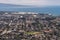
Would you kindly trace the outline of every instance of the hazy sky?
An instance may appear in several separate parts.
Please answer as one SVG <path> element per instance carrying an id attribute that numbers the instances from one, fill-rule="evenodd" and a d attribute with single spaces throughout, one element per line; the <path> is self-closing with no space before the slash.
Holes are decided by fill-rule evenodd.
<path id="1" fill-rule="evenodd" d="M 56 5 L 60 6 L 60 0 L 0 0 L 0 3 L 12 4 L 21 5 L 31 5 L 44 6 L 49 5 L 50 6 L 55 5 L 56 7 Z"/>

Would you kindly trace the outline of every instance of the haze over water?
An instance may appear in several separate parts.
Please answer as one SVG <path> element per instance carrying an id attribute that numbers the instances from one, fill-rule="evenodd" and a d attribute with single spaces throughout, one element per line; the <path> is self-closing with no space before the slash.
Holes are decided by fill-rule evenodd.
<path id="1" fill-rule="evenodd" d="M 0 0 L 0 11 L 12 11 L 25 12 L 32 12 L 45 13 L 50 13 L 56 15 L 60 15 L 60 0 Z M 19 5 L 21 6 L 16 6 Z M 32 4 L 32 8 L 31 6 Z M 22 7 L 22 5 L 23 5 L 23 6 Z M 36 8 L 36 6 L 37 6 L 37 7 Z"/>

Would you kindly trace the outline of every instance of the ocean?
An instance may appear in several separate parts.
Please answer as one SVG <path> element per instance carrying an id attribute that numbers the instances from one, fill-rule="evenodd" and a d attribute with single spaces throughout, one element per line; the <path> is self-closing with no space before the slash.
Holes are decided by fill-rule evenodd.
<path id="1" fill-rule="evenodd" d="M 22 12 L 32 12 L 43 13 L 50 14 L 48 13 L 55 15 L 59 15 L 60 17 L 60 6 L 50 6 L 46 7 L 35 7 L 27 8 L 21 7 L 23 8 L 19 7 L 0 7 L 0 11 L 9 11 Z"/>

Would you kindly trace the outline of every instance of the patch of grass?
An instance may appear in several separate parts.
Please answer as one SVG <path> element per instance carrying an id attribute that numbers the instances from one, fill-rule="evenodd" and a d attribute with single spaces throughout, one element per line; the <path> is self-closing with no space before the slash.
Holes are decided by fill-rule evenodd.
<path id="1" fill-rule="evenodd" d="M 30 33 L 31 35 L 36 34 L 40 34 L 40 32 L 27 32 L 25 33 L 29 35 Z"/>

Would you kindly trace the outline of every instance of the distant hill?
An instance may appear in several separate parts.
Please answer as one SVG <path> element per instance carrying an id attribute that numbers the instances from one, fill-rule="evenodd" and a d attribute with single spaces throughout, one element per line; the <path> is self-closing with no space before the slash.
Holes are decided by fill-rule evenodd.
<path id="1" fill-rule="evenodd" d="M 10 4 L 6 4 L 0 3 L 0 7 L 15 7 L 24 8 L 31 7 L 33 6 L 25 5 L 18 5 Z"/>

